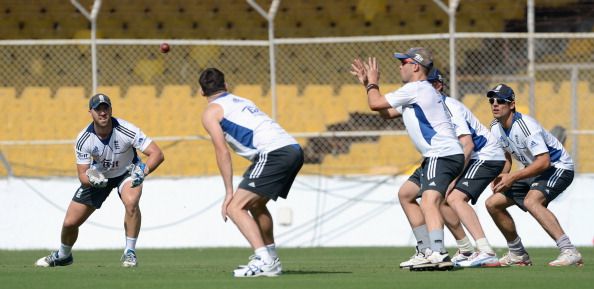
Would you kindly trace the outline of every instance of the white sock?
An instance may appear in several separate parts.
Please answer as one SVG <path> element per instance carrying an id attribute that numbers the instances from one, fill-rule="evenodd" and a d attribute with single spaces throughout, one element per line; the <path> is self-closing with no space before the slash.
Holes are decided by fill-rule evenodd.
<path id="1" fill-rule="evenodd" d="M 494 251 L 486 238 L 476 239 L 476 244 L 478 251 L 483 252 L 490 254 L 494 254 Z"/>
<path id="2" fill-rule="evenodd" d="M 127 252 L 129 250 L 135 251 L 135 249 L 137 238 L 127 237 L 126 238 L 126 246 L 124 250 L 124 252 Z"/>
<path id="3" fill-rule="evenodd" d="M 61 258 L 59 259 L 65 258 L 71 255 L 72 246 L 68 246 L 63 244 L 61 244 L 58 251 L 58 258 Z"/>
<path id="4" fill-rule="evenodd" d="M 267 264 L 271 264 L 273 261 L 273 259 L 270 254 L 267 247 L 265 245 L 264 247 L 258 248 L 255 250 L 255 254 L 260 257 L 263 262 Z"/>
<path id="5" fill-rule="evenodd" d="M 266 245 L 266 246 L 270 255 L 272 259 L 274 259 L 278 258 L 278 255 L 276 251 L 276 247 L 274 243 Z"/>
<path id="6" fill-rule="evenodd" d="M 474 249 L 468 237 L 466 235 L 464 238 L 460 240 L 456 240 L 457 246 L 460 252 L 465 253 L 474 251 Z"/>

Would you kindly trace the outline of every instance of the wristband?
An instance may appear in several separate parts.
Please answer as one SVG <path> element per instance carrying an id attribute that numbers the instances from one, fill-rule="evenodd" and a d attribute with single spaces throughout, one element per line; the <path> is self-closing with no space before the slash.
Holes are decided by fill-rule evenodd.
<path id="1" fill-rule="evenodd" d="M 375 89 L 379 90 L 379 86 L 376 84 L 371 83 L 373 84 L 368 84 L 366 87 L 366 91 L 368 94 L 370 90 Z"/>

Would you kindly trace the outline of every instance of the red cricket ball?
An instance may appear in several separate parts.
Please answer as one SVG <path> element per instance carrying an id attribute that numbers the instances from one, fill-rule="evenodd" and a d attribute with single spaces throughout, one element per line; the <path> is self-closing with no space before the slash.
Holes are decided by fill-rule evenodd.
<path id="1" fill-rule="evenodd" d="M 168 53 L 170 49 L 170 47 L 168 43 L 163 43 L 160 45 L 160 49 L 161 53 Z"/>

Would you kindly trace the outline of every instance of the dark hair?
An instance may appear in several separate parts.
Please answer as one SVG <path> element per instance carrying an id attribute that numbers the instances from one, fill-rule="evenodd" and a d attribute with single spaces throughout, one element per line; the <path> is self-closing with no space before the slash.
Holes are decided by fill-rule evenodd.
<path id="1" fill-rule="evenodd" d="M 210 96 L 222 91 L 226 91 L 225 84 L 224 73 L 219 70 L 215 68 L 208 68 L 200 74 L 199 83 L 203 92 L 206 96 Z"/>

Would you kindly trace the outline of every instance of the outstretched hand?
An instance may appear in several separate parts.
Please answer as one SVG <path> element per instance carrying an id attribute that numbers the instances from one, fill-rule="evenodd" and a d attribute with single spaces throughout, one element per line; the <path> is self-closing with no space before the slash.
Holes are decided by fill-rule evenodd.
<path id="1" fill-rule="evenodd" d="M 365 65 L 366 77 L 369 83 L 376 84 L 378 84 L 380 77 L 379 66 L 375 57 L 368 57 L 368 62 L 363 65 Z"/>
<path id="2" fill-rule="evenodd" d="M 359 58 L 356 58 L 351 65 L 352 68 L 350 72 L 352 75 L 356 76 L 361 84 L 366 85 L 368 84 L 367 75 L 364 64 Z"/>

